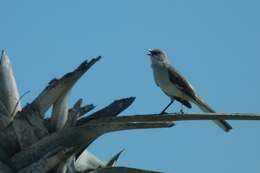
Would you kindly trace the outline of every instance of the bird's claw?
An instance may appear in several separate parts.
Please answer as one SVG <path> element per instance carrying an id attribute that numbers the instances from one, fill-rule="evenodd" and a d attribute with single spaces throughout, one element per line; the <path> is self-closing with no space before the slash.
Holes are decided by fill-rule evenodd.
<path id="1" fill-rule="evenodd" d="M 160 113 L 160 115 L 167 114 L 167 112 L 163 111 Z"/>

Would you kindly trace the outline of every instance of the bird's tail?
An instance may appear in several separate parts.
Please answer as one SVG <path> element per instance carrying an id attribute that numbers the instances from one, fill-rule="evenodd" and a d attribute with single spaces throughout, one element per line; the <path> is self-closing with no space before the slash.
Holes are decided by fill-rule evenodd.
<path id="1" fill-rule="evenodd" d="M 198 97 L 196 99 L 196 103 L 197 105 L 203 112 L 208 113 L 215 113 L 215 112 L 202 98 Z M 230 131 L 232 128 L 232 127 L 227 121 L 223 120 L 213 120 L 215 124 L 216 124 L 226 132 Z"/>

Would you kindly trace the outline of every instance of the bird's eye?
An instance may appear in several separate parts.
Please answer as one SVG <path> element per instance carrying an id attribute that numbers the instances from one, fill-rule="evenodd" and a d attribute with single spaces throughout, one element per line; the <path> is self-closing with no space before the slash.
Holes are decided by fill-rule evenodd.
<path id="1" fill-rule="evenodd" d="M 154 51 L 153 54 L 154 55 L 159 55 L 159 52 L 158 51 Z"/>

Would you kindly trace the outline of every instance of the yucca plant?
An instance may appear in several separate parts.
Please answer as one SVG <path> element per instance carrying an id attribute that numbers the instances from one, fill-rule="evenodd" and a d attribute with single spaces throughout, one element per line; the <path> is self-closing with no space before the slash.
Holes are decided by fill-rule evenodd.
<path id="1" fill-rule="evenodd" d="M 115 163 L 122 151 L 115 155 L 107 162 L 100 160 L 86 149 L 93 141 L 101 135 L 110 132 L 122 130 L 133 129 L 171 127 L 174 122 L 167 120 L 150 120 L 130 118 L 124 119 L 117 118 L 117 115 L 131 105 L 135 98 L 131 97 L 117 100 L 106 107 L 89 115 L 85 116 L 89 111 L 95 108 L 93 104 L 86 105 L 82 105 L 82 99 L 79 99 L 70 109 L 68 103 L 69 98 L 68 94 L 74 85 L 82 75 L 86 73 L 101 57 L 94 58 L 89 61 L 85 61 L 81 64 L 73 71 L 58 79 L 51 80 L 48 85 L 33 101 L 22 108 L 20 101 L 20 96 L 18 92 L 10 61 L 5 51 L 2 51 L 0 66 L 0 164 L 0 172 L 7 173 L 27 173 L 31 172 L 40 173 L 45 173 L 49 172 L 56 173 L 65 172 L 69 173 L 84 172 L 94 172 L 98 173 L 105 172 L 117 173 L 118 172 L 131 172 L 135 173 L 142 172 L 153 172 L 138 169 L 122 167 L 115 167 Z M 45 114 L 52 106 L 52 112 L 50 117 L 46 117 Z"/>

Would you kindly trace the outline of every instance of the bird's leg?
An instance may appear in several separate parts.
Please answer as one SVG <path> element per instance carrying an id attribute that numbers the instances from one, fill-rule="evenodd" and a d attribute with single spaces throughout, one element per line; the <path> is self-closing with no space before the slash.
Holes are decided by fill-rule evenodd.
<path id="1" fill-rule="evenodd" d="M 181 107 L 180 112 L 182 114 L 184 114 L 183 107 L 183 103 L 181 103 Z M 182 91 L 182 98 L 184 98 L 184 93 Z"/>
<path id="2" fill-rule="evenodd" d="M 164 108 L 160 114 L 164 114 L 165 112 L 168 108 L 174 101 L 175 100 L 171 100 L 169 104 Z"/>
<path id="3" fill-rule="evenodd" d="M 181 104 L 181 106 L 180 113 L 183 114 L 184 114 L 183 108 L 183 104 Z"/>

